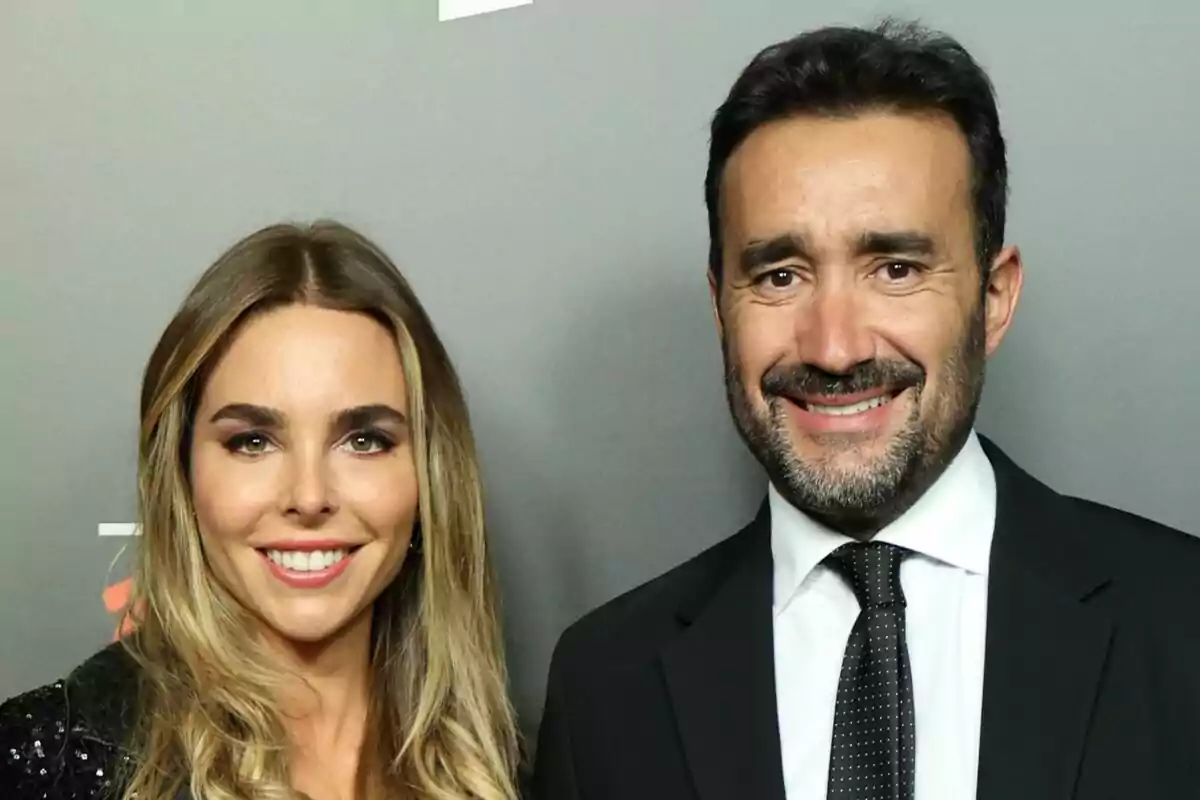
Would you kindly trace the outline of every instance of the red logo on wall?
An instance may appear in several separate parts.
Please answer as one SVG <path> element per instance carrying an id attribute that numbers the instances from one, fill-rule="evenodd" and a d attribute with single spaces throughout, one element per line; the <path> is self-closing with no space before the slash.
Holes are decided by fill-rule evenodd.
<path id="1" fill-rule="evenodd" d="M 114 642 L 127 635 L 134 629 L 134 617 L 133 610 L 129 606 L 132 587 L 132 578 L 127 578 L 119 582 L 108 586 L 104 589 L 102 597 L 105 608 L 111 614 L 120 614 L 119 621 L 112 637 Z"/>

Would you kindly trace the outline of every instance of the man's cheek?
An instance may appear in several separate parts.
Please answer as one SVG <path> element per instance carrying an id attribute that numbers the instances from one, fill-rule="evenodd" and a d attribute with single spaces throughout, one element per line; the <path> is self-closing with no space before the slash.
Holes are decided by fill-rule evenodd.
<path id="1" fill-rule="evenodd" d="M 791 348 L 786 338 L 772 335 L 769 331 L 758 328 L 737 337 L 734 345 L 738 362 L 741 366 L 743 377 L 749 385 L 760 386 L 764 375 L 773 367 L 779 364 L 789 362 Z"/>

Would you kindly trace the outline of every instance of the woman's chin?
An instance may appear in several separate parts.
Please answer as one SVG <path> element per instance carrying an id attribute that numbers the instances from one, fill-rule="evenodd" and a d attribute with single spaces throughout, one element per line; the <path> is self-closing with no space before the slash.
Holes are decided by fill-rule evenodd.
<path id="1" fill-rule="evenodd" d="M 363 614 L 355 614 L 352 610 L 334 609 L 330 608 L 323 611 L 309 610 L 304 611 L 279 609 L 260 615 L 270 633 L 275 637 L 285 642 L 309 646 L 323 643 L 334 639 L 355 627 L 355 623 L 370 617 Z"/>

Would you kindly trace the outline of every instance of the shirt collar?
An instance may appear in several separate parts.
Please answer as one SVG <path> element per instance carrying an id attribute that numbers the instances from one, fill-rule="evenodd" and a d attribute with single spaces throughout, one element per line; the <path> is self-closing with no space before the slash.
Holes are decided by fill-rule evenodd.
<path id="1" fill-rule="evenodd" d="M 994 471 L 973 430 L 965 444 L 943 473 L 905 513 L 879 532 L 873 539 L 904 547 L 929 558 L 980 575 L 987 574 L 995 518 L 996 488 Z M 808 575 L 837 547 L 853 540 L 813 519 L 793 506 L 771 485 L 768 490 L 771 525 L 771 541 L 774 564 L 774 605 L 776 615 L 784 610 Z"/>

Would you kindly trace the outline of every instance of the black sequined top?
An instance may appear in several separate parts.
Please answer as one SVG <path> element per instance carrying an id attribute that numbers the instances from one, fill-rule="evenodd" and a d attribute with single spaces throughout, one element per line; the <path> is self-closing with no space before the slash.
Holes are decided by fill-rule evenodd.
<path id="1" fill-rule="evenodd" d="M 135 664 L 119 645 L 112 645 L 91 658 L 65 678 L 0 703 L 0 797 L 4 800 L 120 800 L 121 792 L 116 780 L 126 765 L 123 744 L 128 734 L 137 682 Z"/>
<path id="2" fill-rule="evenodd" d="M 120 645 L 112 645 L 90 658 L 63 679 L 18 696 L 0 704 L 0 800 L 123 800 L 119 778 L 128 771 L 130 755 L 124 750 L 133 722 L 137 684 L 137 665 Z M 521 797 L 530 797 L 527 783 L 531 776 L 523 771 Z M 191 795 L 185 786 L 174 800 L 190 800 Z"/>

